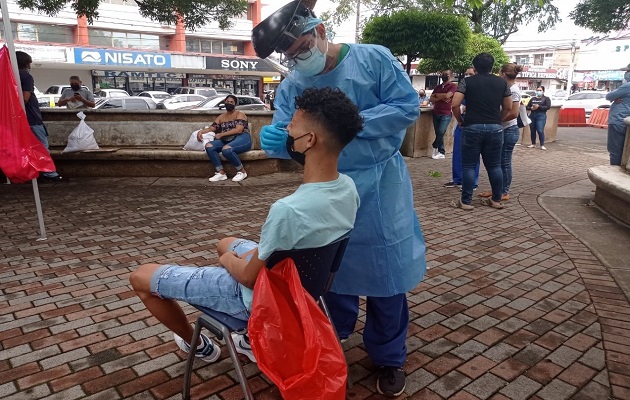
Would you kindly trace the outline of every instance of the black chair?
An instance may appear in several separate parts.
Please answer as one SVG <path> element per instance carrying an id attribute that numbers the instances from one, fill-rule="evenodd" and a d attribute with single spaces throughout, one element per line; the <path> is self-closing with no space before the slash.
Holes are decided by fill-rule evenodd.
<path id="1" fill-rule="evenodd" d="M 266 262 L 266 267 L 270 268 L 287 258 L 291 258 L 295 263 L 303 287 L 318 303 L 330 321 L 331 319 L 323 295 L 329 290 L 342 259 L 348 243 L 350 232 L 327 245 L 317 248 L 286 250 L 274 252 Z M 194 306 L 203 313 L 197 319 L 190 348 L 195 350 L 202 327 L 213 333 L 218 340 L 224 340 L 226 344 L 246 400 L 254 399 L 252 392 L 244 372 L 230 333 L 247 328 L 247 321 L 240 320 L 219 312 L 202 307 Z M 185 368 L 183 394 L 183 400 L 190 400 L 191 377 L 195 356 L 192 350 L 188 355 Z"/>

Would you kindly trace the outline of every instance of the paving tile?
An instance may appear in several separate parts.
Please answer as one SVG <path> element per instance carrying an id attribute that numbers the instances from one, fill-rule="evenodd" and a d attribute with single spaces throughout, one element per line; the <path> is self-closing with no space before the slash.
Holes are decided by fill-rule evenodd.
<path id="1" fill-rule="evenodd" d="M 529 366 L 515 359 L 511 358 L 504 361 L 491 369 L 491 372 L 496 375 L 508 382 L 513 380 L 519 376 L 527 370 Z"/>
<path id="2" fill-rule="evenodd" d="M 525 376 L 521 376 L 516 379 L 500 390 L 500 393 L 506 396 L 511 399 L 516 400 L 524 400 L 528 398 L 540 389 L 541 385 L 537 382 L 530 379 Z"/>
<path id="3" fill-rule="evenodd" d="M 472 380 L 464 375 L 456 371 L 453 371 L 435 381 L 429 385 L 429 389 L 430 389 L 444 398 L 449 398 L 453 394 L 468 384 Z"/>
<path id="4" fill-rule="evenodd" d="M 464 364 L 457 368 L 458 371 L 464 374 L 473 379 L 477 378 L 483 374 L 488 370 L 496 365 L 497 363 L 482 356 L 478 356 L 471 359 Z"/>
<path id="5" fill-rule="evenodd" d="M 505 386 L 506 382 L 500 378 L 490 373 L 486 373 L 474 381 L 463 389 L 481 399 L 487 399 L 500 389 Z"/>
<path id="6" fill-rule="evenodd" d="M 562 367 L 548 360 L 543 360 L 538 363 L 528 370 L 525 374 L 528 377 L 540 383 L 545 384 L 549 383 L 552 379 L 563 371 Z"/>
<path id="7" fill-rule="evenodd" d="M 577 388 L 558 379 L 555 379 L 547 385 L 537 393 L 537 396 L 544 400 L 562 400 L 569 399 L 577 390 Z"/>

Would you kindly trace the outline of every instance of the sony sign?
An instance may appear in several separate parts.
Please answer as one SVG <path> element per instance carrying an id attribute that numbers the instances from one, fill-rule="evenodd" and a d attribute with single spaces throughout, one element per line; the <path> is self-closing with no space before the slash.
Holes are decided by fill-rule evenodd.
<path id="1" fill-rule="evenodd" d="M 75 64 L 91 64 L 106 65 L 127 66 L 150 67 L 160 67 L 171 68 L 171 55 L 168 53 L 152 53 L 129 51 L 123 51 L 103 49 L 89 49 L 75 48 Z"/>
<path id="2" fill-rule="evenodd" d="M 256 70 L 257 61 L 242 61 L 234 59 L 232 60 L 223 59 L 221 62 L 221 67 L 226 69 L 243 70 Z"/>

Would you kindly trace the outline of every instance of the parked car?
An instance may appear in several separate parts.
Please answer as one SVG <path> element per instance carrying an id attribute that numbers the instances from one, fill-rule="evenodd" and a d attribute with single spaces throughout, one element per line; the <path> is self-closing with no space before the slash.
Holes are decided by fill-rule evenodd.
<path id="1" fill-rule="evenodd" d="M 162 91 L 145 91 L 140 93 L 136 96 L 141 97 L 143 97 L 150 98 L 156 102 L 156 103 L 161 101 L 171 96 L 168 92 Z"/>
<path id="2" fill-rule="evenodd" d="M 203 96 L 207 98 L 217 96 L 218 94 L 217 90 L 211 87 L 180 87 L 175 90 L 174 94 L 194 94 Z"/>
<path id="3" fill-rule="evenodd" d="M 226 96 L 229 94 L 233 94 L 233 93 L 230 89 L 224 88 L 215 88 L 217 95 L 222 95 Z"/>
<path id="4" fill-rule="evenodd" d="M 112 97 L 114 98 L 127 97 L 131 97 L 127 91 L 120 89 L 100 89 L 99 91 L 94 93 L 95 98 L 96 97 L 101 97 L 108 98 Z"/>
<path id="5" fill-rule="evenodd" d="M 127 97 L 117 97 L 99 98 L 94 108 L 95 109 L 112 109 L 135 110 L 145 110 L 156 109 L 156 103 L 151 99 L 143 97 L 133 97 L 129 96 Z"/>
<path id="6" fill-rule="evenodd" d="M 611 102 L 605 99 L 607 92 L 595 91 L 582 91 L 584 92 L 575 93 L 569 96 L 562 104 L 563 108 L 584 108 L 586 115 L 590 114 L 594 108 L 609 108 L 611 103 Z"/>
<path id="7" fill-rule="evenodd" d="M 64 90 L 69 89 L 72 87 L 68 84 L 65 84 L 61 85 L 53 85 L 48 88 L 44 93 L 45 94 L 59 95 L 60 96 L 63 92 Z M 82 84 L 82 88 L 87 90 L 90 91 L 90 90 L 87 86 L 83 85 Z"/>
<path id="8" fill-rule="evenodd" d="M 267 109 L 267 106 L 258 97 L 241 95 L 236 95 L 238 102 L 236 109 L 243 110 L 252 110 L 263 111 Z M 186 109 L 201 110 L 208 110 L 210 109 L 221 110 L 225 108 L 225 96 L 219 96 L 212 98 L 208 99 L 194 106 Z"/>
<path id="9" fill-rule="evenodd" d="M 171 96 L 157 103 L 157 109 L 164 109 L 173 110 L 196 105 L 205 100 L 206 100 L 206 97 L 200 95 L 190 94 L 180 94 Z"/>

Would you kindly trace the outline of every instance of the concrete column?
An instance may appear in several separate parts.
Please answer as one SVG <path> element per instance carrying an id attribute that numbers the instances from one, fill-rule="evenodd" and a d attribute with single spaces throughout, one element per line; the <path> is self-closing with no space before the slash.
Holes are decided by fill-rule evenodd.
<path id="1" fill-rule="evenodd" d="M 82 46 L 87 46 L 91 43 L 89 43 L 88 27 L 87 20 L 85 16 L 78 16 L 77 19 L 77 26 L 75 30 L 75 44 Z"/>
<path id="2" fill-rule="evenodd" d="M 257 24 L 261 22 L 261 0 L 256 0 L 256 3 L 248 3 L 248 16 L 252 23 L 252 28 L 256 26 Z M 245 55 L 252 56 L 256 55 L 251 41 L 245 42 L 244 51 Z"/>
<path id="3" fill-rule="evenodd" d="M 186 39 L 184 22 L 183 18 L 179 17 L 175 29 L 175 33 L 169 42 L 169 51 L 178 52 L 186 52 Z"/>

